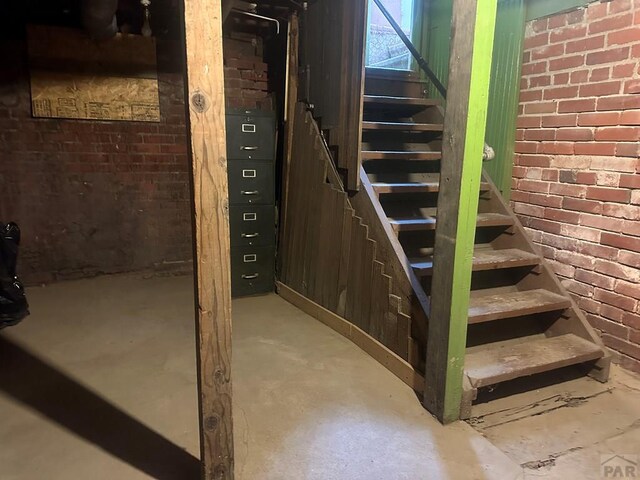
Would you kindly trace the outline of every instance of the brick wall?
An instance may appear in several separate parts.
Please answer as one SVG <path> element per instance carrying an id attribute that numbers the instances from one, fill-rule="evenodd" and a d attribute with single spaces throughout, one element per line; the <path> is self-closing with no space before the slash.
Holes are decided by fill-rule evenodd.
<path id="1" fill-rule="evenodd" d="M 610 2 L 595 2 L 585 8 L 534 21 L 527 25 L 514 172 L 512 202 L 516 212 L 594 327 L 600 331 L 605 344 L 616 352 L 616 360 L 627 368 L 640 372 L 640 137 L 640 0 L 614 0 Z"/>
<path id="2" fill-rule="evenodd" d="M 191 251 L 188 185 L 189 166 L 187 154 L 182 75 L 177 73 L 160 73 L 159 80 L 162 122 L 158 123 L 116 122 L 32 118 L 26 56 L 23 42 L 5 41 L 1 49 L 5 65 L 0 82 L 0 219 L 17 221 L 24 232 L 20 260 L 20 273 L 27 284 L 126 271 L 191 267 Z"/>
<path id="3" fill-rule="evenodd" d="M 17 40 L 0 40 L 0 55 L 4 63 L 0 78 L 0 221 L 17 220 L 23 231 L 23 244 L 20 257 L 20 273 L 25 283 L 32 284 L 111 273 L 134 271 L 184 271 L 190 269 L 192 259 L 189 178 L 182 67 L 174 61 L 180 56 L 175 44 L 158 43 L 161 123 L 119 122 L 32 118 L 25 43 Z M 237 108 L 272 108 L 267 81 L 267 66 L 262 60 L 262 40 L 254 35 L 233 33 L 224 41 L 227 106 Z"/>
<path id="4" fill-rule="evenodd" d="M 272 99 L 268 93 L 268 68 L 264 60 L 263 42 L 261 38 L 254 35 L 243 33 L 230 33 L 224 39 L 224 67 L 226 108 L 244 108 L 269 110 L 273 108 Z"/>

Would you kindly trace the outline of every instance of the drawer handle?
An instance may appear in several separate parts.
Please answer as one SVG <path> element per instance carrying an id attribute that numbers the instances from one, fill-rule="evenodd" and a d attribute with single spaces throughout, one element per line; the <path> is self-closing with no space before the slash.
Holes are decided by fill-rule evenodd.
<path id="1" fill-rule="evenodd" d="M 256 146 L 241 146 L 240 149 L 244 151 L 253 151 L 258 150 L 258 147 Z"/>
<path id="2" fill-rule="evenodd" d="M 255 279 L 259 277 L 259 274 L 257 273 L 253 273 L 255 274 L 244 274 L 243 273 L 242 278 L 248 280 Z"/>
<path id="3" fill-rule="evenodd" d="M 250 196 L 254 196 L 259 194 L 259 192 L 258 190 L 254 190 L 252 191 L 241 191 L 242 196 L 243 195 Z"/>
<path id="4" fill-rule="evenodd" d="M 259 236 L 259 233 L 255 233 L 247 234 L 243 233 L 240 235 L 244 238 L 255 238 Z"/>

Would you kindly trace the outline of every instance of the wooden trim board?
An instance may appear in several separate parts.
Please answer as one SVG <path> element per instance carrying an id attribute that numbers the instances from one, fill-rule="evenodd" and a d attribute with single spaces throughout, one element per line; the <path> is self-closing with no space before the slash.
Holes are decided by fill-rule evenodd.
<path id="1" fill-rule="evenodd" d="M 304 312 L 323 323 L 354 343 L 402 381 L 415 391 L 420 393 L 424 391 L 424 376 L 418 372 L 407 362 L 359 328 L 341 317 L 310 300 L 281 282 L 276 282 L 278 294 L 284 299 Z"/>

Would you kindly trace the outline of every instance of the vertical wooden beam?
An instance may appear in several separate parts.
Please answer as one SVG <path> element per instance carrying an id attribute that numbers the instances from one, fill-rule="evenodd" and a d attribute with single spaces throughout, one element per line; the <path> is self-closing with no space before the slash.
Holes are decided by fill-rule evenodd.
<path id="1" fill-rule="evenodd" d="M 347 189 L 357 191 L 360 186 L 361 148 L 365 67 L 366 28 L 368 5 L 368 0 L 352 0 L 341 2 L 342 14 L 342 52 L 340 68 L 340 118 L 337 143 L 339 147 L 338 160 L 341 165 L 347 169 Z"/>
<path id="2" fill-rule="evenodd" d="M 190 138 L 190 153 L 192 164 L 195 255 L 194 253 L 197 347 L 197 360 L 202 478 L 206 480 L 233 479 L 234 459 L 232 417 L 230 257 L 226 152 L 225 115 L 221 15 L 221 0 L 184 0 L 184 23 L 186 54 L 186 100 L 188 104 L 188 119 Z"/>
<path id="3" fill-rule="evenodd" d="M 280 208 L 279 239 L 279 249 L 277 260 L 279 279 L 284 279 L 284 262 L 287 254 L 288 238 L 287 239 L 289 217 L 287 212 L 289 204 L 290 176 L 293 146 L 294 127 L 298 97 L 299 51 L 299 18 L 297 12 L 293 12 L 290 17 L 288 28 L 287 57 L 284 118 L 285 123 L 284 132 L 284 147 L 282 169 L 282 186 Z"/>
<path id="4" fill-rule="evenodd" d="M 435 252 L 426 364 L 425 406 L 444 424 L 459 419 L 462 394 L 464 362 L 472 265 L 486 122 L 497 0 L 454 0 L 448 89 L 443 138 L 443 153 L 438 204 L 438 220 L 436 229 Z"/>

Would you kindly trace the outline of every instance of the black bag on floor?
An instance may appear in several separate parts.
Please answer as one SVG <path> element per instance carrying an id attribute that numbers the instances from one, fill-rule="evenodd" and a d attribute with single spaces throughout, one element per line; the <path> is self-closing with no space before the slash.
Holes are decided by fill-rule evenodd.
<path id="1" fill-rule="evenodd" d="M 8 326 L 15 325 L 29 314 L 27 301 L 25 296 L 24 289 L 17 276 L 16 270 L 19 242 L 20 244 L 20 231 L 18 225 L 12 222 L 7 224 L 0 222 L 0 329 Z"/>

